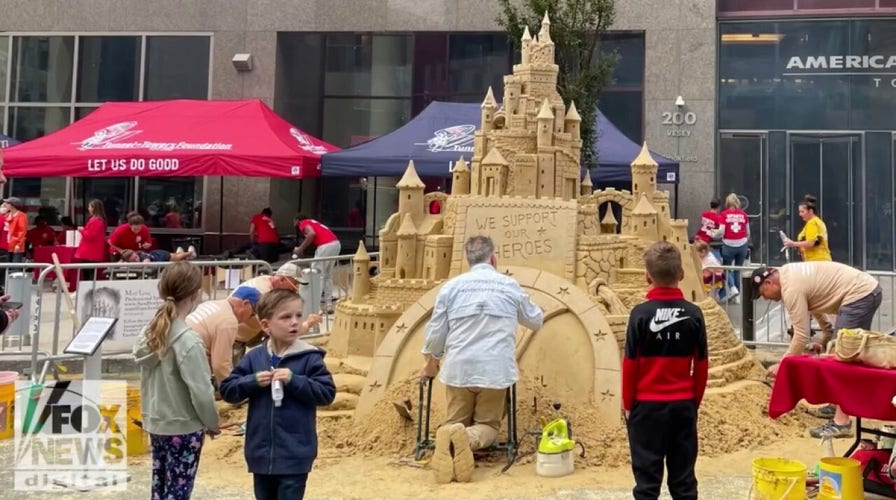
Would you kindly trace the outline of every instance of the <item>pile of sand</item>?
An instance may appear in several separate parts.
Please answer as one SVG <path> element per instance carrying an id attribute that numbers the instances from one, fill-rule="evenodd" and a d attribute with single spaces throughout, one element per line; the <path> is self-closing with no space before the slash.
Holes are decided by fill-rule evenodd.
<path id="1" fill-rule="evenodd" d="M 706 395 L 699 414 L 700 455 L 715 456 L 805 434 L 807 428 L 819 424 L 818 420 L 799 409 L 776 420 L 770 420 L 765 411 L 771 389 L 761 383 L 741 383 L 734 389 Z M 576 461 L 585 465 L 611 466 L 629 462 L 629 454 L 627 437 L 623 426 L 604 421 L 593 405 L 578 405 L 561 403 L 561 409 L 556 413 L 551 406 L 556 400 L 532 388 L 536 385 L 521 381 L 518 387 L 517 417 L 518 421 L 518 435 L 521 441 L 520 454 L 523 463 L 533 454 L 537 439 L 527 433 L 541 428 L 540 417 L 551 419 L 557 416 L 568 418 L 574 439 L 584 445 L 585 457 Z M 414 415 L 416 419 L 417 382 L 409 381 L 393 385 L 366 418 L 321 435 L 320 445 L 337 447 L 344 453 L 360 453 L 384 456 L 411 456 L 416 442 L 416 424 L 401 418 L 390 402 L 408 397 L 414 402 Z M 431 435 L 445 416 L 444 409 L 434 404 L 431 417 Z"/>

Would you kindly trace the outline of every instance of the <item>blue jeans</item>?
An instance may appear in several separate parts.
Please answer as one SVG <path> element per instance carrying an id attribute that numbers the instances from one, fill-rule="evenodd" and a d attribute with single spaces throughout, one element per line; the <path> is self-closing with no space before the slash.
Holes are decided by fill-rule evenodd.
<path id="1" fill-rule="evenodd" d="M 277 475 L 253 474 L 254 491 L 256 500 L 301 500 L 304 496 L 308 474 L 285 475 Z"/>
<path id="2" fill-rule="evenodd" d="M 745 244 L 739 247 L 732 247 L 727 245 L 723 245 L 721 250 L 722 264 L 726 266 L 732 265 L 737 266 L 742 266 L 746 258 L 749 247 Z M 741 271 L 728 271 L 726 279 L 729 289 L 741 286 Z"/>

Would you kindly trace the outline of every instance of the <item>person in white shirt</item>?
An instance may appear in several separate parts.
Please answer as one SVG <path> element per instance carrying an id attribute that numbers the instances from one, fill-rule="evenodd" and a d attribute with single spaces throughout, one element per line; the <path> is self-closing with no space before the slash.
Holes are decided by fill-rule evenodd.
<path id="1" fill-rule="evenodd" d="M 420 377 L 434 378 L 437 374 L 446 388 L 447 422 L 437 430 L 435 453 L 431 462 L 438 483 L 447 483 L 454 479 L 460 482 L 470 481 L 474 464 L 472 450 L 487 448 L 495 442 L 504 412 L 506 390 L 519 380 L 515 349 L 518 323 L 534 331 L 542 328 L 543 311 L 535 305 L 514 279 L 496 270 L 495 246 L 490 237 L 474 235 L 465 244 L 465 254 L 471 270 L 448 281 L 439 291 L 430 321 L 426 327 L 423 354 L 426 360 Z"/>

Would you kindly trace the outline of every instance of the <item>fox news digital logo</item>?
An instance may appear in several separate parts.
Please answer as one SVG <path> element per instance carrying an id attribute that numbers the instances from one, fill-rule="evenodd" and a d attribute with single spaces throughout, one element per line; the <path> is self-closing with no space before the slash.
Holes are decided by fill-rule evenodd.
<path id="1" fill-rule="evenodd" d="M 78 381 L 53 381 L 42 386 L 23 381 L 16 382 L 15 421 L 15 489 L 21 491 L 53 491 L 65 486 L 85 491 L 124 491 L 127 483 L 127 454 L 126 443 L 127 415 L 127 387 L 125 381 Z"/>

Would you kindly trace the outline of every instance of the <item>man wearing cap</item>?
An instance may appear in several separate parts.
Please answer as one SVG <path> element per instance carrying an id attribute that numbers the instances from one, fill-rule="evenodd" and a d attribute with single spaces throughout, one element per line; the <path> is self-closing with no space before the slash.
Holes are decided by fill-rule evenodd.
<path id="1" fill-rule="evenodd" d="M 255 277 L 241 284 L 240 287 L 250 287 L 259 291 L 262 295 L 275 289 L 283 289 L 298 292 L 299 283 L 301 272 L 297 265 L 290 263 L 285 263 L 277 269 L 273 275 L 264 275 Z M 260 324 L 254 316 L 240 326 L 237 335 L 237 340 L 238 344 L 243 344 L 242 348 L 253 345 L 260 339 L 262 330 Z"/>
<path id="2" fill-rule="evenodd" d="M 28 219 L 24 212 L 21 211 L 23 205 L 20 199 L 16 197 L 11 197 L 4 200 L 3 203 L 8 211 L 7 216 L 8 230 L 7 234 L 8 250 L 12 255 L 11 262 L 24 262 L 26 237 L 28 225 Z"/>
<path id="3" fill-rule="evenodd" d="M 791 320 L 794 335 L 785 356 L 796 355 L 804 352 L 810 339 L 810 316 L 814 316 L 821 326 L 824 333 L 822 342 L 824 346 L 831 339 L 832 333 L 844 328 L 870 329 L 874 317 L 882 302 L 882 290 L 876 279 L 867 273 L 841 263 L 825 261 L 789 263 L 779 268 L 760 267 L 752 272 L 751 282 L 758 295 L 767 300 L 782 302 Z M 852 434 L 852 423 L 850 418 L 837 406 L 833 419 L 809 433 L 814 437 L 846 437 Z M 833 330 L 823 314 L 837 314 Z M 767 376 L 773 377 L 777 375 L 779 363 L 768 368 Z"/>
<path id="4" fill-rule="evenodd" d="M 233 368 L 233 354 L 239 325 L 254 317 L 254 309 L 261 297 L 261 293 L 257 289 L 246 286 L 239 286 L 227 299 L 203 302 L 191 313 L 186 317 L 186 324 L 201 337 L 215 382 L 215 388 L 230 374 Z"/>

